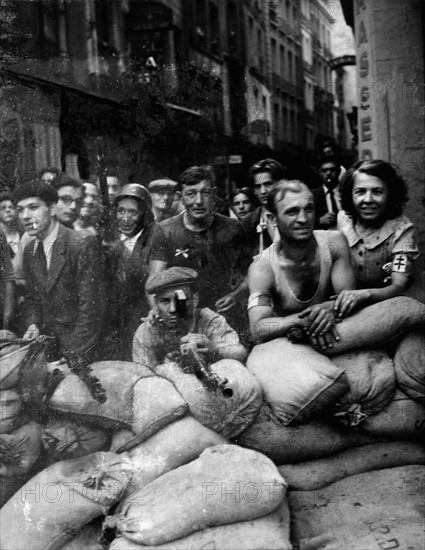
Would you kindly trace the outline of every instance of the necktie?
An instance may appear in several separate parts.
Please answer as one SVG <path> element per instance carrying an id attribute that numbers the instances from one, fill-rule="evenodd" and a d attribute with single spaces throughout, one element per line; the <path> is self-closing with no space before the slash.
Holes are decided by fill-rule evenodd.
<path id="1" fill-rule="evenodd" d="M 338 212 L 338 208 L 333 190 L 328 190 L 327 192 L 330 198 L 331 204 L 331 211 L 336 213 Z"/>
<path id="2" fill-rule="evenodd" d="M 45 255 L 43 243 L 42 242 L 38 242 L 36 253 L 37 262 L 41 273 L 43 277 L 43 281 L 47 282 L 48 273 L 47 264 L 47 260 Z"/>

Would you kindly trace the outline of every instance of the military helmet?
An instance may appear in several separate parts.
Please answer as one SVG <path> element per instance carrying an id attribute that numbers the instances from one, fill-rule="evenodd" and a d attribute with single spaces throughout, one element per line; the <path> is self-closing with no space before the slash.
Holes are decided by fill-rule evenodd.
<path id="1" fill-rule="evenodd" d="M 131 183 L 123 186 L 118 193 L 115 198 L 114 202 L 117 203 L 120 199 L 125 198 L 134 198 L 142 201 L 146 206 L 149 211 L 152 206 L 152 201 L 151 196 L 149 192 L 143 185 L 136 183 Z"/>

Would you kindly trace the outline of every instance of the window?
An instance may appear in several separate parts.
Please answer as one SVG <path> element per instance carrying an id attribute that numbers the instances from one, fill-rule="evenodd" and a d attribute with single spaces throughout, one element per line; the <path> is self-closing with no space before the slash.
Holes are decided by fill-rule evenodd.
<path id="1" fill-rule="evenodd" d="M 281 78 L 285 78 L 285 64 L 286 66 L 285 59 L 285 47 L 282 45 L 280 45 L 280 67 L 279 74 L 283 77 Z"/>
<path id="2" fill-rule="evenodd" d="M 216 54 L 216 55 L 220 53 L 219 32 L 219 13 L 217 5 L 212 2 L 209 2 L 209 19 L 210 41 L 210 49 L 212 53 Z"/>
<path id="3" fill-rule="evenodd" d="M 291 83 L 293 80 L 293 55 L 291 51 L 288 51 L 288 78 Z"/>
<path id="4" fill-rule="evenodd" d="M 271 41 L 271 69 L 273 73 L 276 73 L 277 71 L 276 69 L 277 65 L 277 61 L 276 56 L 277 54 L 276 41 L 277 40 L 273 39 Z"/>
<path id="5" fill-rule="evenodd" d="M 288 124 L 288 109 L 285 107 L 283 107 L 282 111 L 282 115 L 283 135 L 283 139 L 285 139 L 289 140 L 289 136 L 288 135 L 289 131 Z"/>
<path id="6" fill-rule="evenodd" d="M 56 4 L 49 4 L 43 5 L 40 2 L 38 10 L 41 40 L 40 44 L 44 55 L 49 55 L 59 53 L 58 17 L 58 9 Z"/>
<path id="7" fill-rule="evenodd" d="M 195 39 L 197 44 L 202 47 L 206 48 L 207 44 L 206 14 L 205 11 L 205 2 L 197 2 L 195 6 L 196 6 L 195 34 Z"/>

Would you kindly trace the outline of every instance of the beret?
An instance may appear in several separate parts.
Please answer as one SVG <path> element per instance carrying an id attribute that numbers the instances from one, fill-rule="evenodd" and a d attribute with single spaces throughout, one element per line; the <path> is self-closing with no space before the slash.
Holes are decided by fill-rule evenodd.
<path id="1" fill-rule="evenodd" d="M 151 181 L 148 185 L 148 190 L 152 192 L 154 192 L 159 189 L 169 188 L 170 189 L 174 191 L 175 191 L 178 185 L 177 182 L 170 179 L 164 178 L 165 179 L 160 179 Z"/>
<path id="2" fill-rule="evenodd" d="M 198 272 L 193 269 L 175 266 L 154 274 L 149 277 L 146 283 L 145 289 L 148 294 L 156 294 L 158 291 L 181 285 L 193 285 L 198 277 Z"/>

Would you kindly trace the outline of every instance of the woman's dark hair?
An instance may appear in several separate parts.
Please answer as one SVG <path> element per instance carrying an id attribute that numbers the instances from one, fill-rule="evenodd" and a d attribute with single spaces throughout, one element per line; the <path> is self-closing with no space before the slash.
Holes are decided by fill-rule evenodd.
<path id="1" fill-rule="evenodd" d="M 231 192 L 229 196 L 230 206 L 232 206 L 233 200 L 238 194 L 243 194 L 248 198 L 251 203 L 253 207 L 253 209 L 257 207 L 259 203 L 255 195 L 251 189 L 247 187 L 243 187 L 241 188 L 237 188 L 233 191 Z"/>
<path id="2" fill-rule="evenodd" d="M 386 184 L 388 192 L 388 197 L 386 207 L 384 213 L 384 219 L 392 219 L 401 215 L 408 197 L 407 190 L 407 184 L 401 175 L 397 166 L 382 160 L 367 160 L 363 161 L 359 161 L 346 171 L 340 184 L 340 193 L 342 209 L 352 216 L 355 221 L 358 217 L 353 203 L 352 194 L 355 181 L 355 177 L 357 173 L 363 173 L 378 178 Z"/>

